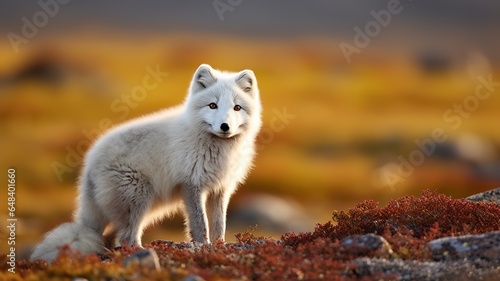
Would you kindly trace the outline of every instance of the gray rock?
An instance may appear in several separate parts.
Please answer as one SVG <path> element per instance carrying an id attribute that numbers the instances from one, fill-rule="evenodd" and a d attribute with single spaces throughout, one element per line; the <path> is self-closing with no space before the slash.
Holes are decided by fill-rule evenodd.
<path id="1" fill-rule="evenodd" d="M 495 189 L 480 193 L 467 197 L 466 200 L 474 202 L 493 203 L 500 204 L 500 188 L 496 188 L 498 189 Z"/>
<path id="2" fill-rule="evenodd" d="M 205 279 L 197 275 L 193 274 L 190 274 L 186 276 L 181 280 L 184 281 L 205 281 Z"/>
<path id="3" fill-rule="evenodd" d="M 158 256 L 154 250 L 150 249 L 141 249 L 128 257 L 124 260 L 123 261 L 123 266 L 127 267 L 128 266 L 135 263 L 139 264 L 140 266 L 159 271 L 160 269 L 159 260 Z"/>
<path id="4" fill-rule="evenodd" d="M 358 277 L 371 276 L 379 277 L 379 280 L 385 280 L 384 277 L 386 277 L 390 280 L 411 281 L 447 281 L 451 280 L 458 281 L 480 280 L 487 281 L 498 281 L 498 277 L 500 273 L 500 267 L 487 264 L 473 264 L 465 261 L 443 262 L 423 262 L 397 259 L 391 260 L 375 258 L 358 258 L 353 261 L 353 269 L 347 272 L 346 276 L 354 276 Z M 379 275 L 383 275 L 381 279 Z"/>
<path id="5" fill-rule="evenodd" d="M 151 245 L 153 245 L 162 244 L 169 247 L 180 250 L 187 250 L 191 252 L 194 252 L 201 249 L 205 246 L 210 246 L 199 242 L 174 242 L 170 240 L 156 240 L 151 243 Z"/>
<path id="6" fill-rule="evenodd" d="M 179 242 L 181 243 L 176 243 L 172 244 L 173 248 L 181 250 L 187 250 L 191 252 L 195 252 L 196 250 L 200 250 L 205 244 L 198 242 Z"/>
<path id="7" fill-rule="evenodd" d="M 427 244 L 431 251 L 434 260 L 472 260 L 480 259 L 488 261 L 496 262 L 497 265 L 500 265 L 500 230 L 479 235 L 469 235 L 454 237 L 447 237 L 434 240 L 428 243 Z"/>
<path id="8" fill-rule="evenodd" d="M 382 257 L 389 257 L 393 253 L 392 249 L 390 245 L 385 238 L 374 234 L 367 234 L 363 235 L 356 235 L 350 236 L 340 241 L 341 246 L 344 251 L 348 251 L 358 255 L 367 255 L 377 253 L 377 256 Z"/>

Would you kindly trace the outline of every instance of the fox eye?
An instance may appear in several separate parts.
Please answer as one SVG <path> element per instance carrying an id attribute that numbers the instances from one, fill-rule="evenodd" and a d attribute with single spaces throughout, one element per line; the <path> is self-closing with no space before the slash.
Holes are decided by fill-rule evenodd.
<path id="1" fill-rule="evenodd" d="M 209 106 L 210 109 L 216 109 L 217 108 L 217 104 L 213 103 L 210 103 Z"/>
<path id="2" fill-rule="evenodd" d="M 240 105 L 235 105 L 234 108 L 235 111 L 240 111 L 242 109 Z"/>

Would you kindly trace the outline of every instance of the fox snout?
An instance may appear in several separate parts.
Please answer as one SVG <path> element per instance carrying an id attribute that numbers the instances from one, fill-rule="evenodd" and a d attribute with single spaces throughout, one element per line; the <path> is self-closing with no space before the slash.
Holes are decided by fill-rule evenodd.
<path id="1" fill-rule="evenodd" d="M 224 132 L 230 131 L 229 130 L 230 128 L 228 124 L 226 123 L 222 123 L 220 127 L 220 129 Z"/>
<path id="2" fill-rule="evenodd" d="M 212 126 L 214 133 L 220 137 L 225 138 L 229 138 L 239 133 L 235 129 L 238 127 L 233 125 L 235 124 L 230 125 L 231 123 L 226 121 L 222 121 L 222 123 L 217 123 Z"/>

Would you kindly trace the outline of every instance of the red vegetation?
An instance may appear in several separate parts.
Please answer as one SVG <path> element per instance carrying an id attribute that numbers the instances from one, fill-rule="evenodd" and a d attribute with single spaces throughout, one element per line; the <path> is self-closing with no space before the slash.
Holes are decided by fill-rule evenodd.
<path id="1" fill-rule="evenodd" d="M 426 242 L 441 237 L 483 233 L 500 229 L 500 206 L 493 204 L 476 203 L 460 199 L 452 199 L 445 195 L 426 190 L 422 192 L 421 197 L 407 196 L 395 200 L 391 200 L 386 207 L 379 207 L 377 203 L 372 200 L 366 200 L 347 212 L 341 211 L 334 211 L 332 217 L 333 223 L 318 224 L 314 232 L 302 233 L 297 235 L 289 232 L 281 237 L 284 245 L 295 247 L 301 244 L 306 244 L 318 238 L 328 238 L 333 241 L 341 239 L 351 235 L 372 233 L 382 236 L 387 239 L 395 251 L 403 257 L 413 258 L 426 256 L 421 251 Z"/>
<path id="2" fill-rule="evenodd" d="M 398 258 L 417 260 L 427 260 L 429 256 L 425 243 L 433 239 L 445 236 L 483 233 L 500 229 L 500 206 L 492 204 L 476 203 L 461 200 L 454 200 L 444 195 L 425 190 L 420 197 L 408 196 L 392 201 L 385 207 L 380 207 L 374 201 L 368 200 L 345 212 L 336 210 L 333 214 L 333 223 L 318 224 L 313 232 L 297 234 L 289 233 L 282 236 L 281 241 L 268 238 L 256 237 L 249 231 L 237 235 L 238 243 L 228 243 L 216 242 L 209 246 L 197 246 L 187 243 L 176 244 L 171 242 L 156 241 L 147 246 L 155 250 L 159 257 L 162 270 L 156 271 L 133 266 L 122 267 L 123 259 L 139 248 L 125 246 L 106 255 L 103 262 L 95 255 L 77 258 L 68 250 L 63 252 L 55 263 L 50 265 L 40 261 L 31 263 L 24 261 L 17 262 L 18 277 L 37 279 L 85 277 L 90 280 L 104 279 L 109 280 L 180 280 L 188 274 L 196 274 L 208 280 L 244 279 L 255 280 L 318 280 L 372 280 L 376 277 L 385 280 L 392 280 L 393 276 L 384 275 L 365 277 L 359 277 L 353 274 L 354 265 L 352 259 L 363 256 L 371 256 L 378 257 L 378 252 L 359 253 L 342 244 L 338 241 L 351 235 L 374 233 L 382 236 L 388 241 L 394 252 L 388 258 Z M 6 267 L 4 262 L 0 269 Z"/>

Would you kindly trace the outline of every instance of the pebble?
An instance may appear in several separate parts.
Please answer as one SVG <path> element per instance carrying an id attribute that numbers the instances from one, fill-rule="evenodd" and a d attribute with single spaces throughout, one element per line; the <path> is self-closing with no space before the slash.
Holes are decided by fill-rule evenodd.
<path id="1" fill-rule="evenodd" d="M 150 249 L 142 249 L 136 252 L 135 252 L 128 257 L 124 260 L 123 261 L 123 266 L 127 267 L 129 265 L 134 263 L 138 263 L 140 266 L 152 269 L 158 271 L 160 270 L 159 259 L 157 254 L 154 250 Z"/>
<path id="2" fill-rule="evenodd" d="M 343 246 L 343 250 L 351 252 L 357 255 L 363 255 L 376 254 L 381 257 L 389 257 L 393 252 L 391 247 L 387 240 L 381 236 L 373 234 L 367 234 L 363 235 L 353 235 L 346 238 L 340 241 L 340 245 Z"/>
<path id="3" fill-rule="evenodd" d="M 181 280 L 184 281 L 204 281 L 206 280 L 201 277 L 197 275 L 193 274 L 190 274 L 186 276 Z"/>

